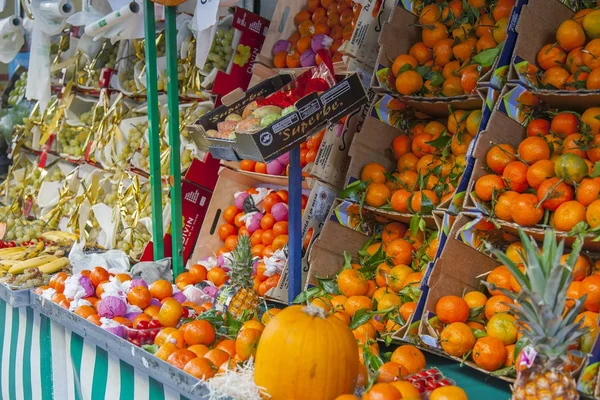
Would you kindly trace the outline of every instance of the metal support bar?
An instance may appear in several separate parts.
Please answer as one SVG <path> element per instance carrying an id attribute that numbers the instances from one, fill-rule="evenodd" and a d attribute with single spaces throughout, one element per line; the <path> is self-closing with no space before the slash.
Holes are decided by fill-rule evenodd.
<path id="1" fill-rule="evenodd" d="M 301 227 L 302 211 L 301 201 L 302 197 L 302 169 L 300 163 L 300 147 L 296 146 L 290 152 L 290 171 L 288 184 L 289 200 L 289 241 L 288 246 L 289 250 L 288 261 L 289 280 L 288 291 L 288 302 L 290 305 L 302 289 L 302 264 L 301 260 L 302 248 L 302 225 Z"/>
<path id="2" fill-rule="evenodd" d="M 177 49 L 176 36 L 177 36 L 176 21 L 176 13 L 177 7 L 168 5 L 165 9 L 167 75 L 168 108 L 169 116 L 168 128 L 170 151 L 170 176 L 169 183 L 171 186 L 170 191 L 172 216 L 171 221 L 172 253 L 172 264 L 175 279 L 183 271 L 182 211 L 181 180 L 180 142 L 179 121 Z"/>
<path id="3" fill-rule="evenodd" d="M 154 259 L 157 260 L 164 258 L 163 224 L 162 219 L 162 199 L 161 180 L 160 147 L 159 113 L 158 102 L 156 54 L 156 44 L 155 21 L 154 3 L 150 0 L 144 0 L 145 30 L 145 54 L 147 70 L 146 72 L 147 82 L 148 124 L 149 132 L 150 179 L 151 189 L 152 211 L 152 224 Z"/>

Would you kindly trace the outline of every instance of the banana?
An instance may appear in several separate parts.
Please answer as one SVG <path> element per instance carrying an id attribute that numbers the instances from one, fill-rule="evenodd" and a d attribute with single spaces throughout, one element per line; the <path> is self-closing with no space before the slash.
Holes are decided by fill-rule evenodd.
<path id="1" fill-rule="evenodd" d="M 17 246 L 19 247 L 6 248 L 0 249 L 0 258 L 2 258 L 2 257 L 23 251 L 27 249 L 27 247 L 23 246 Z"/>
<path id="2" fill-rule="evenodd" d="M 61 270 L 70 264 L 69 259 L 66 257 L 62 257 L 57 259 L 56 259 L 38 267 L 39 271 L 43 273 L 48 274 L 52 274 Z"/>
<path id="3" fill-rule="evenodd" d="M 23 273 L 26 269 L 31 268 L 38 267 L 45 264 L 57 259 L 57 257 L 50 255 L 43 255 L 31 259 L 19 262 L 14 265 L 7 271 L 11 274 L 18 274 Z"/>
<path id="4" fill-rule="evenodd" d="M 44 232 L 42 235 L 43 239 L 54 242 L 63 242 L 68 241 L 72 242 L 76 240 L 77 240 L 77 236 L 71 233 L 60 231 L 47 231 L 49 232 Z"/>
<path id="5" fill-rule="evenodd" d="M 20 261 L 24 260 L 24 257 L 26 253 L 26 250 L 21 250 L 21 251 L 10 254 L 6 256 L 1 257 L 2 260 L 16 260 Z"/>
<path id="6" fill-rule="evenodd" d="M 45 247 L 45 245 L 43 241 L 39 241 L 34 245 L 29 247 L 26 251 L 23 260 L 28 260 L 36 257 L 41 254 Z"/>
<path id="7" fill-rule="evenodd" d="M 0 269 L 7 271 L 14 265 L 17 263 L 21 262 L 19 261 L 7 260 L 3 260 L 1 261 L 0 262 Z"/>

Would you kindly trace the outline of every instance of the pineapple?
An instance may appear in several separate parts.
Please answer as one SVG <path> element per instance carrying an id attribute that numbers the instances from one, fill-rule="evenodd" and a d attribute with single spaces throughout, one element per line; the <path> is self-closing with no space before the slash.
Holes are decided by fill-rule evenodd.
<path id="1" fill-rule="evenodd" d="M 228 291 L 229 293 L 227 311 L 236 319 L 242 316 L 245 311 L 255 312 L 259 306 L 259 295 L 254 289 L 254 283 L 251 277 L 253 269 L 253 258 L 251 252 L 251 244 L 250 239 L 247 235 L 243 235 L 239 239 L 236 247 L 231 254 L 230 263 L 230 278 Z"/>
<path id="2" fill-rule="evenodd" d="M 566 265 L 561 263 L 560 259 L 563 254 L 564 242 L 557 244 L 555 232 L 548 229 L 545 234 L 542 252 L 538 249 L 537 243 L 523 232 L 519 231 L 525 254 L 521 255 L 526 266 L 526 274 L 522 273 L 515 264 L 503 253 L 497 250 L 493 251 L 500 261 L 506 265 L 522 287 L 520 294 L 504 291 L 516 304 L 510 305 L 522 327 L 523 336 L 529 344 L 524 350 L 536 355 L 531 366 L 519 372 L 513 388 L 513 400 L 579 399 L 575 381 L 565 367 L 569 361 L 568 357 L 569 349 L 586 331 L 575 319 L 581 310 L 585 298 L 575 300 L 575 304 L 563 315 L 567 298 L 567 289 L 572 280 L 572 270 L 581 249 L 581 240 L 576 240 Z M 494 286 L 486 283 L 489 288 Z"/>

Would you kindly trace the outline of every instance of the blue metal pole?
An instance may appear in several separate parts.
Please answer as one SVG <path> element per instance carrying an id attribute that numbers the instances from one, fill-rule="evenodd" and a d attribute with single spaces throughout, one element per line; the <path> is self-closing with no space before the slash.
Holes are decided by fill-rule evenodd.
<path id="1" fill-rule="evenodd" d="M 288 302 L 290 305 L 302 289 L 302 264 L 301 260 L 302 250 L 302 239 L 301 234 L 302 228 L 301 224 L 302 214 L 301 206 L 302 188 L 302 170 L 300 164 L 300 147 L 296 146 L 290 152 L 290 172 L 288 184 L 289 198 L 289 240 L 288 244 L 289 254 L 288 263 L 289 279 Z"/>

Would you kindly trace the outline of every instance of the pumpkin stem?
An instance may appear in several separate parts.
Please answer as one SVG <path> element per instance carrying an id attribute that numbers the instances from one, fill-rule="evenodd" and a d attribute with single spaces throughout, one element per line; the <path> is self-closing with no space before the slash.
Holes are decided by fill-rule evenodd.
<path id="1" fill-rule="evenodd" d="M 327 315 L 324 309 L 323 308 L 312 305 L 308 305 L 304 307 L 303 307 L 302 311 L 308 315 L 314 317 L 318 317 L 324 319 L 326 319 Z"/>

